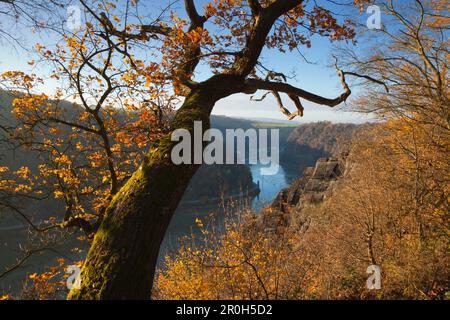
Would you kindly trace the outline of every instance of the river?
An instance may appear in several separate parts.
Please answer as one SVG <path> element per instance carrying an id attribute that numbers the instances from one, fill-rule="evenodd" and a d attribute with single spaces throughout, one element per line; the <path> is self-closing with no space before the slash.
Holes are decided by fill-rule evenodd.
<path id="1" fill-rule="evenodd" d="M 160 257 L 178 248 L 180 244 L 179 238 L 186 236 L 200 235 L 200 231 L 195 222 L 195 218 L 207 219 L 210 215 L 215 215 L 213 226 L 220 229 L 222 223 L 224 207 L 229 210 L 250 205 L 254 210 L 258 211 L 272 202 L 280 190 L 288 186 L 293 179 L 298 177 L 298 171 L 288 167 L 284 167 L 280 165 L 278 172 L 274 175 L 261 175 L 261 165 L 251 165 L 250 168 L 254 183 L 259 184 L 260 190 L 259 196 L 254 197 L 249 204 L 247 199 L 240 199 L 232 203 L 234 204 L 221 203 L 214 205 L 197 208 L 178 208 L 170 224 L 161 248 Z"/>

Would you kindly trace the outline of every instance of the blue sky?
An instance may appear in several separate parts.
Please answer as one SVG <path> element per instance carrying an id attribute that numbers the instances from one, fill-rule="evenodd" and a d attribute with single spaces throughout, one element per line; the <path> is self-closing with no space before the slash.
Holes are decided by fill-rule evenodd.
<path id="1" fill-rule="evenodd" d="M 328 40 L 318 37 L 313 37 L 312 48 L 303 47 L 302 52 L 313 64 L 309 64 L 296 52 L 281 54 L 277 51 L 267 49 L 263 53 L 263 59 L 273 68 L 289 75 L 293 70 L 297 76 L 293 79 L 289 79 L 289 83 L 320 95 L 332 98 L 340 94 L 342 89 L 334 68 L 327 67 L 334 46 Z M 250 101 L 249 95 L 237 94 L 217 102 L 212 114 L 249 118 L 269 118 L 283 120 L 286 118 L 278 111 L 277 105 L 271 95 L 261 102 Z M 364 122 L 370 119 L 365 116 L 345 111 L 345 105 L 340 106 L 337 110 L 303 101 L 305 108 L 305 114 L 303 118 L 297 118 L 295 122 L 312 122 L 324 120 L 336 122 Z M 8 70 L 30 70 L 30 66 L 26 62 L 33 57 L 22 50 L 5 47 L 0 53 L 0 72 Z M 334 12 L 344 12 L 359 22 L 364 24 L 368 16 L 365 12 L 361 14 L 355 9 L 349 10 L 334 6 L 331 7 Z M 38 35 L 33 35 L 28 32 L 25 36 L 31 43 L 40 41 Z M 174 5 L 174 8 L 183 16 L 182 3 Z M 198 74 L 200 78 L 207 73 L 202 66 Z M 196 1 L 199 11 L 206 0 Z M 292 106 L 286 98 L 286 106 L 292 110 Z M 159 6 L 164 7 L 163 3 L 158 1 Z M 49 86 L 56 86 L 55 82 Z"/>
<path id="2" fill-rule="evenodd" d="M 342 93 L 342 86 L 334 68 L 326 67 L 329 63 L 332 49 L 332 45 L 328 40 L 317 38 L 313 42 L 313 46 L 309 49 L 305 47 L 302 52 L 310 62 L 315 64 L 306 63 L 302 57 L 296 52 L 281 54 L 278 52 L 271 52 L 266 50 L 263 54 L 265 61 L 270 61 L 270 65 L 274 67 L 278 71 L 288 74 L 293 71 L 296 77 L 288 80 L 289 83 L 303 89 L 326 97 L 333 98 Z M 217 103 L 214 112 L 215 114 L 226 115 L 230 113 L 240 117 L 260 117 L 278 119 L 285 119 L 285 116 L 281 114 L 274 98 L 270 95 L 264 100 L 260 102 L 250 101 L 250 96 L 241 94 L 237 94 L 227 98 Z M 315 104 L 302 100 L 305 110 L 304 117 L 292 120 L 298 122 L 313 122 L 325 120 L 336 122 L 364 122 L 368 119 L 361 114 L 345 112 L 345 104 L 333 109 L 332 108 Z M 291 111 L 295 110 L 288 99 L 284 99 L 285 104 Z M 259 92 L 256 96 L 260 96 L 265 92 Z"/>

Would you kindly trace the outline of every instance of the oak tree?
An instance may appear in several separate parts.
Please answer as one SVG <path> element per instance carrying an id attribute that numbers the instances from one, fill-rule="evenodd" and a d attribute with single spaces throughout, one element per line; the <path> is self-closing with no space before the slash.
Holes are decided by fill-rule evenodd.
<path id="1" fill-rule="evenodd" d="M 345 101 L 351 93 L 342 71 L 337 72 L 343 85 L 343 93 L 335 98 L 326 98 L 288 84 L 284 76 L 261 63 L 261 54 L 264 48 L 278 49 L 281 56 L 285 50 L 292 50 L 311 45 L 311 35 L 316 33 L 334 40 L 354 39 L 355 34 L 349 21 L 339 22 L 328 9 L 318 4 L 304 1 L 279 0 L 269 1 L 217 0 L 207 4 L 201 14 L 193 1 L 185 0 L 186 20 L 172 13 L 170 23 L 141 24 L 138 30 L 131 30 L 126 26 L 119 27 L 104 13 L 97 14 L 83 1 L 86 8 L 107 28 L 108 33 L 125 40 L 153 40 L 162 42 L 162 57 L 160 65 L 165 69 L 163 73 L 172 81 L 175 94 L 185 97 L 182 105 L 176 112 L 171 124 L 171 130 L 182 128 L 192 133 L 194 121 L 203 121 L 203 128 L 208 128 L 210 114 L 216 102 L 233 94 L 239 93 L 252 94 L 259 90 L 272 92 L 276 97 L 283 112 L 290 118 L 303 114 L 301 99 L 331 107 L 336 106 Z M 174 145 L 169 132 L 153 144 L 139 168 L 114 197 L 107 208 L 101 224 L 96 234 L 82 270 L 82 285 L 80 290 L 73 289 L 69 295 L 69 299 L 149 299 L 160 245 L 173 214 L 191 178 L 199 166 L 192 164 L 174 165 L 170 158 L 171 150 Z M 200 63 L 207 63 L 214 74 L 204 81 L 195 81 L 195 72 Z M 286 94 L 297 110 L 291 113 L 284 105 L 280 94 Z M 362 5 L 364 1 L 355 1 L 355 5 Z"/>

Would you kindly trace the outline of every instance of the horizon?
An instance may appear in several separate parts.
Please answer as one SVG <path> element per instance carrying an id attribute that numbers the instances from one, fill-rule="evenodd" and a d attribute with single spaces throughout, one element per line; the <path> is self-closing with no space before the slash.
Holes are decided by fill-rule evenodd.
<path id="1" fill-rule="evenodd" d="M 270 117 L 270 114 L 266 117 L 255 114 L 249 113 L 246 115 L 241 115 L 237 114 L 231 115 L 224 112 L 213 112 L 211 116 L 235 119 L 240 120 L 264 122 L 287 125 L 294 127 L 298 125 L 325 122 L 330 122 L 334 124 L 361 124 L 377 122 L 378 120 L 368 116 L 364 117 L 365 114 L 356 112 L 341 110 L 336 111 L 334 110 L 323 111 L 329 115 L 336 114 L 336 118 L 319 117 L 317 118 L 309 116 L 310 117 L 305 116 L 301 118 L 297 118 L 289 120 L 281 116 Z M 10 93 L 14 93 L 14 90 L 7 90 L 0 88 L 0 92 Z M 346 114 L 353 114 L 352 118 L 346 120 L 346 116 L 339 116 Z M 61 102 L 74 103 L 80 104 L 76 101 L 72 101 L 64 99 Z M 327 107 L 322 107 L 323 109 L 327 109 Z M 319 113 L 322 111 L 314 111 Z M 313 111 L 308 113 L 315 113 Z M 315 106 L 316 108 L 321 106 Z"/>

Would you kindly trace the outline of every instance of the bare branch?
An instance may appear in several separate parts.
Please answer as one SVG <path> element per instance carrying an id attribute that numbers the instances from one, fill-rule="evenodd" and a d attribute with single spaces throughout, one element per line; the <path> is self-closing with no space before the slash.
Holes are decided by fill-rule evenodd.
<path id="1" fill-rule="evenodd" d="M 42 252 L 48 249 L 46 248 L 37 248 L 39 249 L 35 249 L 29 250 L 25 253 L 23 257 L 18 260 L 14 265 L 8 268 L 0 274 L 0 279 L 4 277 L 10 273 L 21 267 L 30 257 L 36 253 Z"/>
<path id="2" fill-rule="evenodd" d="M 343 71 L 338 67 L 338 59 L 337 57 L 333 55 L 333 57 L 335 61 L 335 68 L 336 68 L 338 72 L 342 72 L 344 76 L 347 75 L 356 76 L 354 77 L 364 78 L 370 81 L 384 86 L 386 92 L 389 92 L 389 89 L 385 82 L 376 79 L 370 76 L 366 75 L 362 75 L 355 72 Z"/>
<path id="3" fill-rule="evenodd" d="M 364 78 L 370 81 L 381 85 L 385 87 L 386 92 L 389 92 L 389 89 L 386 83 L 380 80 L 375 79 L 375 78 L 365 75 L 363 75 L 353 72 L 344 71 L 343 73 L 346 75 L 350 75 L 355 77 Z"/>
<path id="4" fill-rule="evenodd" d="M 347 100 L 347 98 L 351 95 L 351 91 L 346 82 L 344 73 L 339 69 L 338 74 L 340 76 L 342 85 L 344 89 L 344 93 L 333 99 L 323 97 L 315 94 L 293 86 L 289 84 L 280 82 L 276 82 L 264 80 L 256 79 L 249 79 L 245 80 L 245 88 L 246 92 L 254 92 L 257 90 L 266 90 L 285 93 L 289 95 L 291 99 L 296 99 L 293 97 L 302 98 L 311 102 L 332 107 L 334 107 Z M 298 110 L 302 110 L 301 104 L 298 105 Z M 297 107 L 298 101 L 293 100 Z"/>
<path id="5" fill-rule="evenodd" d="M 93 11 L 90 6 L 86 4 L 84 0 L 80 0 L 80 2 L 84 7 L 95 19 L 101 23 L 105 31 L 112 35 L 122 38 L 125 40 L 129 39 L 140 40 L 148 40 L 151 38 L 156 38 L 156 35 L 167 35 L 171 32 L 170 28 L 158 25 L 142 25 L 139 33 L 130 33 L 124 30 L 117 30 L 111 21 L 103 11 L 99 15 Z"/>

